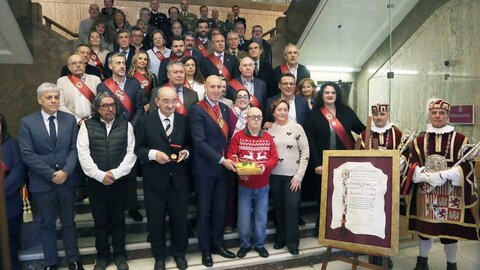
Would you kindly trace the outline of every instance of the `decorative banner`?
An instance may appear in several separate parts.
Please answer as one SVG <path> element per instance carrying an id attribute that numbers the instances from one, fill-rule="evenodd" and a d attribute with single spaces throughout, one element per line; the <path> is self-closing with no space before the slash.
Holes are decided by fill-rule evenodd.
<path id="1" fill-rule="evenodd" d="M 475 106 L 473 105 L 456 105 L 451 107 L 449 121 L 449 122 L 453 124 L 457 124 L 474 125 L 475 119 Z"/>

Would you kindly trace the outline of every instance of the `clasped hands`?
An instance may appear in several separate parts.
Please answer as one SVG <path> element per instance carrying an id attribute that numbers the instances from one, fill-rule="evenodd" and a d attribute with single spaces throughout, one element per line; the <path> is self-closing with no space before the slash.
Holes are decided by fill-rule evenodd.
<path id="1" fill-rule="evenodd" d="M 51 181 L 55 184 L 60 185 L 61 185 L 65 182 L 68 177 L 68 173 L 62 170 L 58 170 L 53 173 Z"/>
<path id="2" fill-rule="evenodd" d="M 459 180 L 460 176 L 457 168 L 453 168 L 446 170 L 431 173 L 425 171 L 425 167 L 416 167 L 413 177 L 412 181 L 415 183 L 425 182 L 433 186 L 441 186 L 446 183 L 447 179 L 448 180 L 452 181 L 452 185 L 459 185 Z"/>

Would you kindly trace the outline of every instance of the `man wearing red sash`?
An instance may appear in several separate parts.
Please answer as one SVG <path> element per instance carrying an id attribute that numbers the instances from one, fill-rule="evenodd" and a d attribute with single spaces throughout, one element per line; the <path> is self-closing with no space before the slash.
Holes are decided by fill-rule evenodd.
<path id="1" fill-rule="evenodd" d="M 168 83 L 164 85 L 170 86 L 175 89 L 178 95 L 178 102 L 176 105 L 176 112 L 181 114 L 187 116 L 189 111 L 193 104 L 197 103 L 199 101 L 197 93 L 191 89 L 184 86 L 185 76 L 185 68 L 183 63 L 178 61 L 170 61 L 166 68 L 167 70 Z M 150 102 L 150 107 L 149 112 L 156 111 L 158 108 L 155 98 L 159 88 L 162 87 L 158 87 L 153 89 L 153 93 Z"/>
<path id="2" fill-rule="evenodd" d="M 227 250 L 224 246 L 223 236 L 228 184 L 229 171 L 236 171 L 233 161 L 226 158 L 230 136 L 228 131 L 229 117 L 227 106 L 219 102 L 222 90 L 221 78 L 212 75 L 206 79 L 206 98 L 198 103 L 192 106 L 189 114 L 191 135 L 193 140 L 192 169 L 195 185 L 195 191 L 197 202 L 197 229 L 200 248 L 202 252 L 202 263 L 208 267 L 214 266 L 211 254 L 218 254 L 226 258 L 236 258 L 235 254 Z"/>
<path id="3" fill-rule="evenodd" d="M 213 51 L 211 42 L 208 38 L 208 35 L 210 31 L 210 29 L 208 25 L 208 22 L 200 20 L 198 20 L 197 23 L 197 30 L 198 36 L 195 40 L 195 48 L 201 53 L 203 57 L 207 57 Z"/>
<path id="4" fill-rule="evenodd" d="M 70 75 L 64 76 L 57 80 L 57 84 L 60 88 L 60 105 L 59 109 L 63 111 L 74 115 L 77 121 L 78 125 L 82 125 L 83 121 L 91 116 L 91 104 L 97 92 L 97 87 L 101 82 L 100 78 L 96 76 L 87 74 L 85 72 L 85 64 L 83 61 L 81 56 L 75 54 L 68 57 L 68 67 L 71 73 Z"/>
<path id="5" fill-rule="evenodd" d="M 276 88 L 278 83 L 280 79 L 281 74 L 287 73 L 291 73 L 295 76 L 295 80 L 296 86 L 303 78 L 310 78 L 310 72 L 305 66 L 298 63 L 299 52 L 297 47 L 293 44 L 289 43 L 285 46 L 284 53 L 285 64 L 276 67 L 273 71 L 270 86 L 270 91 L 268 95 L 270 97 L 277 94 L 279 92 Z"/>
<path id="6" fill-rule="evenodd" d="M 226 78 L 228 81 L 238 76 L 238 60 L 234 56 L 224 53 L 225 49 L 225 39 L 223 35 L 215 35 L 212 39 L 213 48 L 214 52 L 207 57 L 203 59 L 200 65 L 200 69 L 204 77 L 207 77 L 211 75 L 220 75 Z"/>
<path id="7" fill-rule="evenodd" d="M 141 87 L 137 80 L 126 77 L 126 63 L 124 53 L 118 53 L 111 54 L 108 61 L 110 70 L 112 71 L 112 77 L 107 79 L 98 86 L 97 93 L 110 92 L 119 106 L 118 110 L 119 117 L 123 117 L 135 127 L 139 119 L 144 113 L 144 107 L 142 103 L 142 97 L 143 95 Z M 127 198 L 127 210 L 129 210 L 129 215 L 136 221 L 141 221 L 143 218 L 138 210 L 137 197 L 136 178 L 132 177 L 127 180 L 128 189 Z"/>
<path id="8" fill-rule="evenodd" d="M 172 61 L 181 61 L 185 55 L 185 43 L 183 39 L 181 38 L 174 38 L 172 42 L 171 51 L 170 57 L 166 59 L 163 60 L 160 65 L 158 73 L 158 78 L 159 86 L 162 86 L 168 82 L 167 71 L 167 65 Z"/>
<path id="9" fill-rule="evenodd" d="M 188 31 L 184 33 L 185 49 L 185 53 L 186 55 L 190 55 L 195 58 L 196 62 L 199 63 L 202 61 L 200 60 L 204 58 L 203 57 L 202 53 L 198 51 L 198 49 L 195 45 L 195 41 L 196 41 L 195 37 L 195 33 L 190 31 Z"/>
<path id="10" fill-rule="evenodd" d="M 100 78 L 101 76 L 100 70 L 95 66 L 88 64 L 89 61 L 91 57 L 92 51 L 90 45 L 84 44 L 79 44 L 76 49 L 75 54 L 79 55 L 83 58 L 82 59 L 85 64 L 85 73 L 87 74 L 94 75 Z M 66 65 L 62 67 L 60 78 L 61 77 L 71 74 L 70 70 L 68 66 L 69 65 Z"/>
<path id="11" fill-rule="evenodd" d="M 295 95 L 295 77 L 290 73 L 282 74 L 279 82 L 278 87 L 281 93 L 267 99 L 265 112 L 266 116 L 266 122 L 273 122 L 274 120 L 272 112 L 269 108 L 274 101 L 280 98 L 285 99 L 290 105 L 289 113 L 288 115 L 289 119 L 303 126 L 306 118 L 310 110 L 309 109 L 307 101 L 304 97 L 299 95 Z"/>
<path id="12" fill-rule="evenodd" d="M 450 105 L 447 101 L 437 98 L 431 98 L 427 103 L 429 122 L 426 129 L 426 133 L 415 139 L 409 161 L 409 172 L 405 180 L 402 184 L 402 189 L 406 197 L 408 208 L 409 230 L 416 231 L 419 236 L 419 255 L 415 269 L 420 270 L 429 269 L 427 261 L 429 252 L 432 247 L 432 238 L 439 238 L 444 247 L 447 263 L 447 270 L 457 270 L 458 239 L 479 240 L 478 206 L 477 183 L 473 172 L 476 153 L 466 158 L 463 162 L 457 163 L 468 150 L 463 148 L 468 143 L 468 139 L 462 134 L 456 131 L 454 127 L 448 124 Z"/>
<path id="13" fill-rule="evenodd" d="M 254 64 L 253 60 L 249 57 L 244 57 L 240 62 L 240 66 L 239 68 L 241 75 L 231 80 L 228 87 L 227 92 L 227 98 L 234 100 L 237 91 L 241 89 L 246 89 L 249 91 L 251 98 L 250 103 L 254 106 L 260 108 L 261 110 L 265 109 L 266 101 L 266 92 L 267 90 L 265 82 L 253 76 L 254 70 Z"/>

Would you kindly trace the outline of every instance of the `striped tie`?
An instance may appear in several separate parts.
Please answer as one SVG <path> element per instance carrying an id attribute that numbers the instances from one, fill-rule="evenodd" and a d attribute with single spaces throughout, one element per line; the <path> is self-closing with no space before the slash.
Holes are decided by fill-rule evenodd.
<path id="1" fill-rule="evenodd" d="M 166 124 L 165 130 L 167 137 L 168 141 L 169 140 L 171 139 L 172 131 L 173 130 L 171 124 L 170 120 L 171 119 L 167 118 L 163 121 L 165 121 L 165 126 Z"/>

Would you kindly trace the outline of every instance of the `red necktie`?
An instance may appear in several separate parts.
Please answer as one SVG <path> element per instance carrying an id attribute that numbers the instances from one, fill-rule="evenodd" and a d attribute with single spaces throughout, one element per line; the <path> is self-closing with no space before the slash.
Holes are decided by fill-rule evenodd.
<path id="1" fill-rule="evenodd" d="M 215 104 L 213 107 L 218 116 L 221 117 L 222 116 L 221 113 L 220 108 L 218 104 Z"/>

